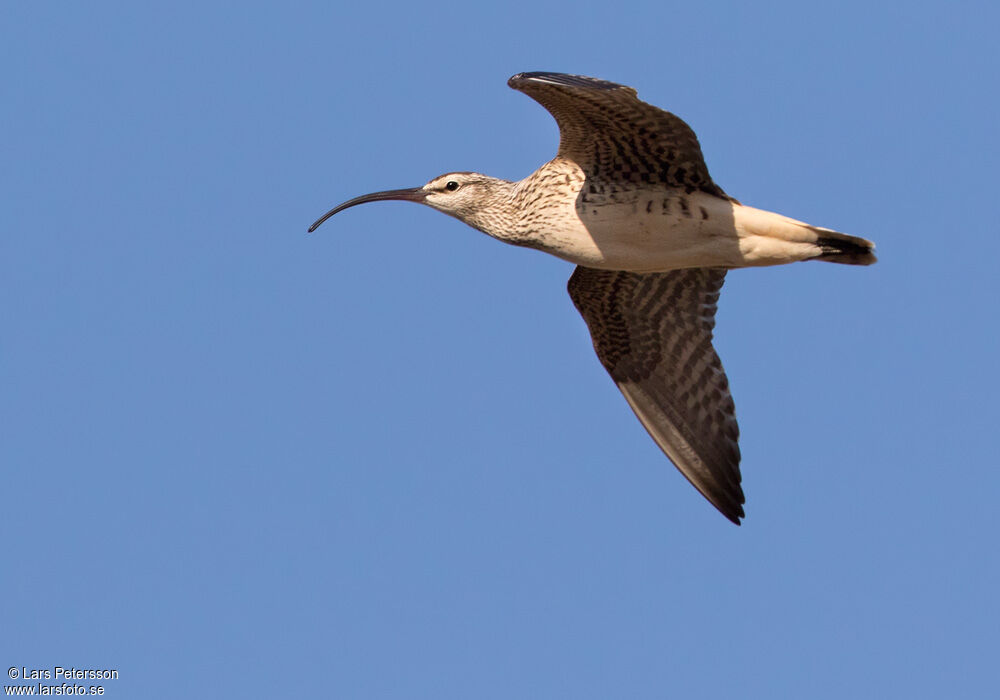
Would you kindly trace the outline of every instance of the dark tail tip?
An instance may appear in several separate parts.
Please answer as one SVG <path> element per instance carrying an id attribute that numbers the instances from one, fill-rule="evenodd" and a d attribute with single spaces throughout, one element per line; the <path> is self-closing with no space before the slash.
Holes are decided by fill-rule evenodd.
<path id="1" fill-rule="evenodd" d="M 878 260 L 874 253 L 874 244 L 864 239 L 831 231 L 821 230 L 815 244 L 821 248 L 821 253 L 816 259 L 822 261 L 853 265 L 869 265 L 874 263 Z"/>

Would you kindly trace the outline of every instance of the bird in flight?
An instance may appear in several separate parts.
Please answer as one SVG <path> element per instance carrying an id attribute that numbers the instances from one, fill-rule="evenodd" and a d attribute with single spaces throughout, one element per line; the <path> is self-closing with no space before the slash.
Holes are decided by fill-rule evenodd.
<path id="1" fill-rule="evenodd" d="M 744 516 L 737 420 L 725 373 L 711 342 L 717 302 L 727 269 L 814 260 L 864 266 L 876 262 L 872 242 L 741 204 L 712 181 L 693 130 L 677 116 L 639 100 L 634 88 L 590 77 L 534 71 L 513 76 L 507 84 L 537 101 L 555 118 L 561 134 L 557 156 L 517 183 L 470 172 L 454 172 L 436 177 L 421 187 L 383 191 L 352 198 L 327 212 L 309 228 L 310 233 L 334 214 L 359 204 L 381 200 L 402 200 L 425 204 L 506 243 L 539 249 L 578 265 L 567 284 L 570 296 L 589 328 L 598 357 L 651 437 L 692 485 L 728 519 L 738 525 Z"/>

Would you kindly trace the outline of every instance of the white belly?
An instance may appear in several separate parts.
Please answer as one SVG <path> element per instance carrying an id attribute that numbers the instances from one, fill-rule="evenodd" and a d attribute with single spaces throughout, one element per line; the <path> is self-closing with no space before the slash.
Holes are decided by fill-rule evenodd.
<path id="1" fill-rule="evenodd" d="M 819 254 L 814 229 L 806 223 L 702 193 L 666 193 L 655 195 L 638 193 L 632 202 L 596 203 L 578 200 L 574 209 L 567 208 L 556 227 L 546 232 L 540 247 L 550 253 L 574 263 L 594 268 L 649 272 L 695 267 L 740 267 L 781 264 L 811 258 Z"/>

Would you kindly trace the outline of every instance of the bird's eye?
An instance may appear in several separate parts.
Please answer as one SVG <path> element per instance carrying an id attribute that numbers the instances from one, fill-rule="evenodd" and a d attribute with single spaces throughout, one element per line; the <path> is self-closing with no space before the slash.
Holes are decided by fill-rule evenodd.
<path id="1" fill-rule="evenodd" d="M 457 190 L 460 184 L 456 181 L 448 181 L 445 186 L 446 190 L 451 191 Z"/>

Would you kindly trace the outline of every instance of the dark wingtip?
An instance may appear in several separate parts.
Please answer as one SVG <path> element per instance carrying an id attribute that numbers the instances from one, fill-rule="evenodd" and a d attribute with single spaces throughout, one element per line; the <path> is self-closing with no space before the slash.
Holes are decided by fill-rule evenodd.
<path id="1" fill-rule="evenodd" d="M 722 502 L 718 499 L 709 499 L 713 506 L 729 521 L 738 526 L 742 525 L 741 519 L 745 517 L 745 512 L 742 503 L 744 502 L 742 490 L 739 490 L 739 501 L 733 501 L 725 499 L 730 502 Z"/>
<path id="2" fill-rule="evenodd" d="M 633 88 L 608 81 L 586 76 L 549 72 L 537 71 L 520 73 L 511 77 L 508 81 L 508 87 L 519 90 L 531 83 L 554 85 L 566 87 L 574 87 L 601 90 L 613 90 L 624 89 L 634 92 Z"/>

